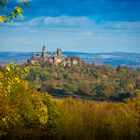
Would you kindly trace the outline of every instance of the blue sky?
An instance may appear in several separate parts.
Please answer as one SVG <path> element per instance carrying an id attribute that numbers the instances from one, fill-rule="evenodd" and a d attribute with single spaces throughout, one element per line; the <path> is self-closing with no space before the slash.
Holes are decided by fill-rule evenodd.
<path id="1" fill-rule="evenodd" d="M 91 52 L 95 53 L 96 52 L 140 52 L 140 0 L 28 0 L 30 4 L 30 8 L 24 8 L 24 20 L 16 20 L 14 24 L 6 23 L 0 26 L 0 51 L 40 51 L 43 45 L 45 44 L 48 51 L 54 51 L 58 47 L 62 48 L 64 52 L 65 51 Z M 21 0 L 9 0 L 10 2 L 8 7 L 11 11 L 12 6 L 16 4 L 20 3 Z"/>

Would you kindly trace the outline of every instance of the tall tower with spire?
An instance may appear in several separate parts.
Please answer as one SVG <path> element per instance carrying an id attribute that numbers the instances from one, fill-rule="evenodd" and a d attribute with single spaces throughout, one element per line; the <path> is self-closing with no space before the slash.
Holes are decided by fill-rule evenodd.
<path id="1" fill-rule="evenodd" d="M 57 56 L 61 56 L 62 54 L 61 55 L 62 51 L 60 48 L 57 48 Z"/>
<path id="2" fill-rule="evenodd" d="M 46 56 L 46 49 L 45 44 L 42 49 L 42 56 L 40 57 L 45 58 Z"/>

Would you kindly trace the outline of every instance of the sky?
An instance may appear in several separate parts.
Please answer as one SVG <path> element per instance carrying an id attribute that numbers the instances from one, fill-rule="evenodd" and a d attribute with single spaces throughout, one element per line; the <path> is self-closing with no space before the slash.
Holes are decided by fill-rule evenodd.
<path id="1" fill-rule="evenodd" d="M 41 51 L 43 45 L 45 45 L 48 51 L 54 51 L 58 48 L 62 48 L 63 51 L 84 52 L 94 53 L 105 52 L 135 52 L 140 53 L 140 0 L 28 0 L 30 8 L 24 7 L 24 20 L 17 20 L 13 23 L 5 23 L 0 25 L 0 51 L 5 51 L 28 52 Z M 9 0 L 8 10 L 11 11 L 13 7 L 18 4 L 21 4 L 21 0 Z"/>

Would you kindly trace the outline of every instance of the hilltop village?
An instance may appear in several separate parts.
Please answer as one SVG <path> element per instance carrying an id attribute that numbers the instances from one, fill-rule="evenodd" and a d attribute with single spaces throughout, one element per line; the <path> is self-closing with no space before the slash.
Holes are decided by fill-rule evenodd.
<path id="1" fill-rule="evenodd" d="M 39 54 L 32 54 L 31 58 L 30 58 L 26 61 L 30 64 L 34 64 L 32 65 L 42 62 L 44 62 L 48 64 L 58 66 L 56 65 L 61 65 L 65 67 L 65 66 L 69 66 L 69 67 L 73 65 L 77 65 L 81 62 L 79 57 L 75 56 L 66 56 L 62 54 L 62 50 L 59 48 L 57 48 L 56 53 L 47 54 L 46 49 L 46 48 L 44 45 L 42 49 L 42 53 L 41 55 Z"/>

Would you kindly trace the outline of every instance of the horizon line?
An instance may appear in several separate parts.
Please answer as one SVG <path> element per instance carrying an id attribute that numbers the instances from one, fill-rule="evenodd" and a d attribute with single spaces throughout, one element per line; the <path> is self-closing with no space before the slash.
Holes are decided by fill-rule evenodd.
<path id="1" fill-rule="evenodd" d="M 83 53 L 94 54 L 107 53 L 131 53 L 140 54 L 140 52 L 131 52 L 127 51 L 129 52 L 125 51 L 113 51 L 105 52 L 107 51 L 103 52 L 93 52 L 79 51 L 62 51 L 62 53 Z M 43 51 L 0 51 L 0 53 L 40 53 Z M 57 51 L 47 51 L 46 54 L 48 52 L 49 53 L 53 52 L 53 53 Z"/>

